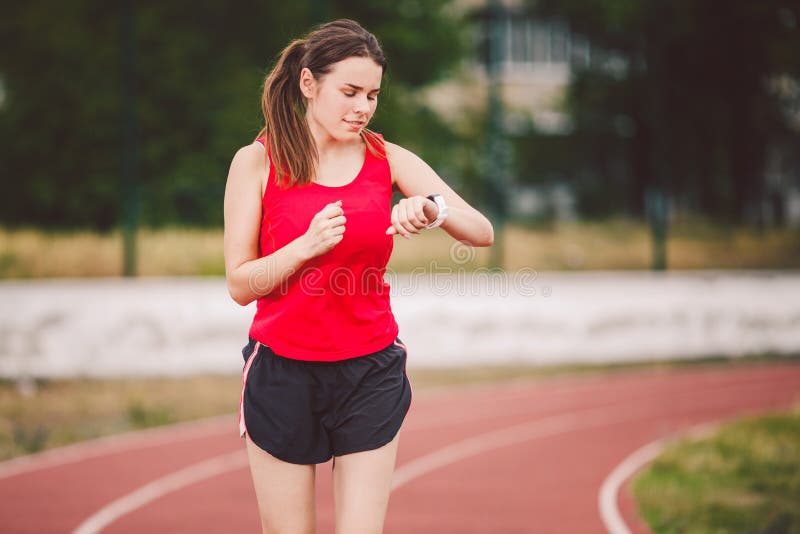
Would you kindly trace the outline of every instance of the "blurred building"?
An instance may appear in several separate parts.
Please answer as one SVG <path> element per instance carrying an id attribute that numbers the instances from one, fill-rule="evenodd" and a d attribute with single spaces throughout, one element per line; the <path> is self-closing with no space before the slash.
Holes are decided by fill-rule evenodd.
<path id="1" fill-rule="evenodd" d="M 511 134 L 528 127 L 532 119 L 538 129 L 561 134 L 569 128 L 568 117 L 559 111 L 560 102 L 574 66 L 585 66 L 591 61 L 591 50 L 587 40 L 572 34 L 564 21 L 534 19 L 521 8 L 506 5 L 503 11 L 501 23 L 505 40 L 501 52 L 502 91 L 507 110 L 507 126 Z M 431 88 L 428 92 L 428 99 L 442 115 L 456 122 L 464 109 L 481 110 L 486 101 L 487 81 L 485 60 L 486 24 L 481 11 L 476 5 L 469 5 L 473 10 L 471 36 L 476 54 L 464 63 L 458 75 Z M 464 5 L 484 3 L 465 1 Z"/>
<path id="2" fill-rule="evenodd" d="M 500 21 L 503 39 L 500 55 L 501 96 L 505 107 L 504 128 L 509 136 L 523 135 L 532 131 L 552 135 L 563 135 L 571 131 L 570 116 L 562 110 L 562 99 L 574 68 L 587 65 L 593 60 L 591 47 L 586 39 L 572 33 L 564 21 L 535 19 L 526 12 L 519 1 L 506 1 L 502 3 Z M 462 0 L 458 5 L 470 14 L 468 18 L 472 21 L 470 33 L 475 54 L 464 62 L 456 75 L 428 89 L 425 98 L 445 119 L 456 127 L 469 129 L 471 125 L 458 124 L 467 117 L 485 114 L 488 86 L 486 59 L 487 33 L 486 1 L 481 0 Z M 509 197 L 509 209 L 512 216 L 530 217 L 551 216 L 560 219 L 571 219 L 576 216 L 574 195 L 567 183 L 549 183 L 535 184 L 536 178 L 512 185 Z"/>
<path id="3" fill-rule="evenodd" d="M 504 126 L 509 138 L 534 133 L 547 136 L 564 136 L 572 132 L 571 117 L 563 110 L 565 93 L 574 73 L 583 68 L 600 69 L 620 79 L 626 76 L 629 66 L 625 58 L 610 51 L 593 47 L 585 37 L 571 31 L 568 24 L 562 20 L 536 18 L 531 15 L 522 0 L 498 0 L 501 7 L 499 21 L 503 35 L 500 57 L 501 94 L 505 109 Z M 490 0 L 455 0 L 456 9 L 468 14 L 474 55 L 466 60 L 455 75 L 428 89 L 425 96 L 430 105 L 455 127 L 467 130 L 474 126 L 459 122 L 486 113 L 488 83 L 486 63 L 487 23 Z M 789 140 L 785 146 L 775 146 L 770 149 L 764 174 L 765 192 L 761 213 L 766 224 L 800 228 L 800 155 Z M 563 180 L 539 176 L 517 176 L 516 184 L 511 186 L 509 193 L 509 207 L 512 217 L 554 217 L 558 219 L 576 218 L 576 196 L 571 184 Z M 611 125 L 620 137 L 631 137 L 634 126 L 630 118 L 618 115 Z M 782 80 L 781 90 L 800 92 L 799 85 Z M 800 132 L 800 108 L 791 112 Z M 672 213 L 682 205 L 681 199 L 676 199 L 669 208 Z"/>

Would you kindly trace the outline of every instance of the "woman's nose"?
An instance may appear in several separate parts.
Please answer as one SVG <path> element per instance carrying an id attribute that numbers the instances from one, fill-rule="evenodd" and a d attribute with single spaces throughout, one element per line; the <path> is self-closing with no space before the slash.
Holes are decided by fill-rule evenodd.
<path id="1" fill-rule="evenodd" d="M 366 96 L 363 96 L 356 99 L 355 110 L 361 113 L 366 113 L 369 109 L 369 104 Z"/>

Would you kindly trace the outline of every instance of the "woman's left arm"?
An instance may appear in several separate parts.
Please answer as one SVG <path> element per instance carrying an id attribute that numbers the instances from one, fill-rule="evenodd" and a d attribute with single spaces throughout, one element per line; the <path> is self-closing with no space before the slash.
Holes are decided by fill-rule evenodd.
<path id="1" fill-rule="evenodd" d="M 466 202 L 450 187 L 444 182 L 432 168 L 414 153 L 398 145 L 386 142 L 386 151 L 394 183 L 406 198 L 400 200 L 392 209 L 392 225 L 387 229 L 386 234 L 400 234 L 407 238 L 413 233 L 419 233 L 430 222 L 436 219 L 439 210 L 436 203 L 426 197 L 436 193 L 442 196 L 447 206 L 448 215 L 440 227 L 454 238 L 471 246 L 491 246 L 494 237 L 492 224 L 486 217 Z"/>

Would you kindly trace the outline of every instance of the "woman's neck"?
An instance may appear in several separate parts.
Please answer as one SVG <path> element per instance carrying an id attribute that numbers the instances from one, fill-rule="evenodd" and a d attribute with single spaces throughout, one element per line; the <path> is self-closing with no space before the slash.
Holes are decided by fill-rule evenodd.
<path id="1" fill-rule="evenodd" d="M 344 142 L 335 139 L 322 129 L 313 121 L 306 119 L 316 146 L 318 155 L 320 160 L 328 159 L 330 157 L 336 158 L 337 156 L 342 155 L 352 150 L 356 146 L 360 146 L 362 142 L 360 138 L 357 140 Z"/>

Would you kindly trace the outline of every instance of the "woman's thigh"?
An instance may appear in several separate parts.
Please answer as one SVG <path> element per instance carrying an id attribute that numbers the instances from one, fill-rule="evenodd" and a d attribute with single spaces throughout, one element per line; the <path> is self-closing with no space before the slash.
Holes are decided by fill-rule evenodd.
<path id="1" fill-rule="evenodd" d="M 285 462 L 274 457 L 256 445 L 247 434 L 246 441 L 250 468 L 256 494 L 263 532 L 271 534 L 295 533 L 309 534 L 314 532 L 315 526 L 315 465 L 302 465 Z"/>
<path id="2" fill-rule="evenodd" d="M 399 431 L 389 443 L 379 448 L 335 457 L 333 473 L 334 496 L 337 534 L 378 534 L 382 532 L 384 520 L 388 505 L 392 476 L 394 470 L 399 441 Z"/>

